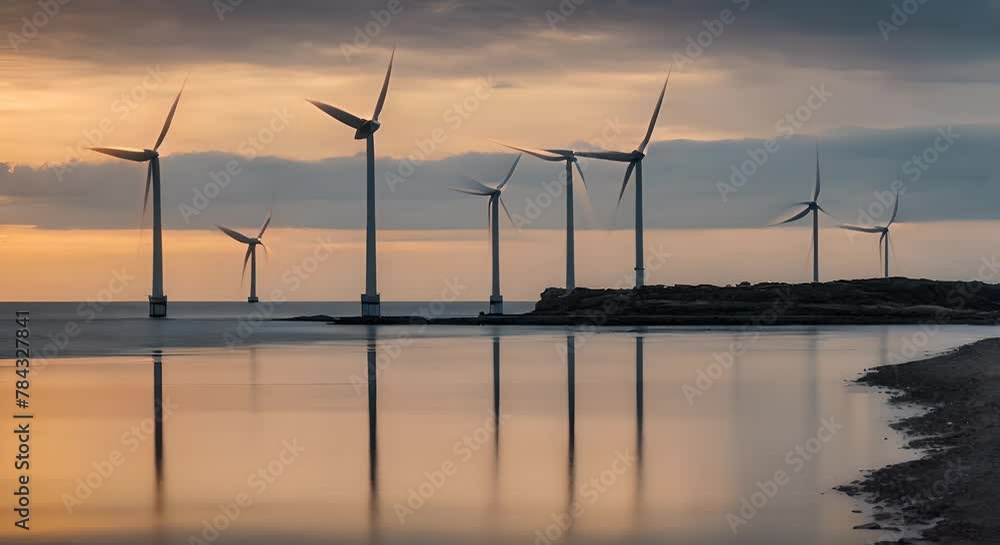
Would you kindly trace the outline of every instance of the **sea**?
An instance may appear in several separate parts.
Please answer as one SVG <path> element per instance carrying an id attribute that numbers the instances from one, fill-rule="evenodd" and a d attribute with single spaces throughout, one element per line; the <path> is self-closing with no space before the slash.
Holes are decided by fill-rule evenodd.
<path id="1" fill-rule="evenodd" d="M 867 367 L 939 354 L 998 332 L 995 326 L 909 326 L 728 328 L 471 326 L 349 326 L 270 320 L 300 315 L 356 313 L 358 303 L 285 303 L 266 313 L 259 304 L 170 302 L 170 319 L 150 320 L 144 302 L 111 304 L 92 313 L 76 303 L 0 303 L 0 397 L 5 428 L 14 430 L 13 414 L 30 414 L 30 470 L 14 469 L 20 439 L 6 432 L 0 445 L 3 510 L 0 543 L 242 543 L 520 543 L 860 544 L 915 535 L 915 527 L 886 532 L 851 529 L 870 520 L 873 507 L 832 489 L 861 477 L 865 471 L 920 456 L 889 423 L 922 409 L 888 402 L 891 393 L 853 383 Z M 26 379 L 17 375 L 15 314 L 27 310 L 31 367 Z M 17 526 L 18 478 L 29 475 L 30 531 Z M 385 314 L 418 315 L 431 303 L 386 303 Z M 476 315 L 484 305 L 461 302 L 433 312 L 448 316 Z M 17 383 L 27 379 L 28 407 L 15 407 Z M 530 303 L 510 303 L 507 311 L 530 310 Z"/>

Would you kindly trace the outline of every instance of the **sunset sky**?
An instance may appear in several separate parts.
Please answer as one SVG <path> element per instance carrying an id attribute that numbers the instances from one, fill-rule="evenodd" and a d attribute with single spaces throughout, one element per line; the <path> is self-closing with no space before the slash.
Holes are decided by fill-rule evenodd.
<path id="1" fill-rule="evenodd" d="M 875 242 L 834 230 L 837 223 L 887 220 L 879 196 L 896 185 L 904 190 L 895 257 L 898 274 L 963 279 L 975 274 L 983 258 L 1000 252 L 1000 180 L 995 167 L 1000 141 L 1000 40 L 1000 1 L 782 0 L 555 0 L 226 1 L 8 0 L 0 12 L 0 300 L 76 300 L 90 297 L 116 270 L 133 265 L 138 276 L 122 299 L 143 299 L 149 290 L 149 217 L 139 233 L 144 168 L 85 150 L 92 145 L 151 147 L 182 81 L 189 78 L 162 159 L 167 294 L 175 300 L 238 300 L 241 248 L 212 227 L 217 223 L 254 231 L 273 206 L 272 260 L 261 264 L 262 293 L 324 238 L 332 251 L 331 267 L 293 298 L 355 300 L 362 289 L 363 147 L 348 130 L 306 103 L 307 97 L 335 104 L 363 117 L 370 117 L 393 45 L 399 49 L 377 142 L 381 293 L 389 300 L 434 299 L 445 279 L 461 273 L 472 286 L 463 299 L 485 299 L 488 276 L 484 202 L 446 190 L 463 175 L 497 180 L 514 157 L 492 140 L 537 147 L 633 150 L 641 140 L 665 76 L 673 68 L 669 90 L 645 165 L 647 242 L 668 248 L 674 264 L 650 276 L 653 283 L 807 280 L 808 232 L 803 228 L 764 229 L 794 202 L 809 199 L 813 184 L 815 139 L 822 141 L 824 207 L 837 217 L 824 219 L 824 278 L 876 275 Z M 519 231 L 503 225 L 503 285 L 507 299 L 534 299 L 542 288 L 562 283 L 564 201 L 543 183 L 559 180 L 560 167 L 525 157 L 505 198 L 513 214 L 528 220 Z M 610 286 L 630 270 L 631 190 L 616 215 L 615 203 L 624 167 L 584 163 L 594 213 L 579 238 L 579 283 Z M 755 156 L 761 164 L 736 188 L 732 174 Z M 205 202 L 200 197 L 228 176 L 226 187 Z M 759 154 L 771 137 L 777 140 L 775 153 Z M 239 174 L 221 175 L 234 160 Z"/>

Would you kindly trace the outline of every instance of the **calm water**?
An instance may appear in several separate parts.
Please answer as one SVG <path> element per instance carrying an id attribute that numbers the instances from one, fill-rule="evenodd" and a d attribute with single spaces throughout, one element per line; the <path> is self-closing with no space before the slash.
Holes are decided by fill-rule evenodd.
<path id="1" fill-rule="evenodd" d="M 109 304 L 50 302 L 45 303 L 0 303 L 0 339 L 12 339 L 16 325 L 14 321 L 15 312 L 25 310 L 31 313 L 32 333 L 36 340 L 34 356 L 48 359 L 56 357 L 148 353 L 155 349 L 175 349 L 221 347 L 232 348 L 264 343 L 297 343 L 357 338 L 359 330 L 350 328 L 331 328 L 322 323 L 267 322 L 277 319 L 312 315 L 355 316 L 360 313 L 359 302 L 294 302 L 249 304 L 244 302 L 169 302 L 169 319 L 149 321 L 147 302 L 114 302 Z M 386 315 L 435 317 L 474 316 L 488 308 L 488 304 L 472 302 L 385 302 L 382 309 Z M 465 335 L 478 333 L 464 328 L 414 328 L 410 331 L 424 335 Z M 533 310 L 534 302 L 505 302 L 505 311 L 514 314 Z M 0 343 L 0 357 L 14 357 L 13 343 Z"/>
<path id="2" fill-rule="evenodd" d="M 264 324 L 239 347 L 202 346 L 166 335 L 160 354 L 134 333 L 177 325 L 116 317 L 122 341 L 104 355 L 52 358 L 33 375 L 32 531 L 16 530 L 8 508 L 0 534 L 4 543 L 191 543 L 192 535 L 209 543 L 675 543 L 863 544 L 879 535 L 850 529 L 867 519 L 850 511 L 863 506 L 829 488 L 857 478 L 859 471 L 912 457 L 886 423 L 906 409 L 888 408 L 882 394 L 845 382 L 894 353 L 920 356 L 996 334 L 996 328 L 949 327 L 928 338 L 916 327 L 778 328 L 757 337 L 734 330 L 664 329 L 606 331 L 598 334 L 551 328 L 366 329 L 300 324 Z M 12 393 L 13 361 L 0 359 L 0 392 Z M 743 341 L 745 350 L 725 368 L 712 362 L 728 362 L 733 341 Z M 13 440 L 4 436 L 2 457 L 13 454 Z M 214 335 L 234 321 L 220 317 L 217 321 Z M 10 483 L 11 465 L 3 463 L 4 483 Z M 757 502 L 752 516 L 740 499 Z M 161 424 L 155 425 L 157 400 L 162 408 Z M 492 425 L 498 409 L 503 425 Z"/>

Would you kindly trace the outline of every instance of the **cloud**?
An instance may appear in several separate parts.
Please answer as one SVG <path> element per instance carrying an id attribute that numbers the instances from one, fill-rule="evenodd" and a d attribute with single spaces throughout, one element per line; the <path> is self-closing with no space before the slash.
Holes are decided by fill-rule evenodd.
<path id="1" fill-rule="evenodd" d="M 901 221 L 919 222 L 943 220 L 1000 219 L 1000 209 L 993 205 L 1000 197 L 1000 184 L 993 165 L 1000 142 L 1000 127 L 960 126 L 945 151 L 933 150 L 944 146 L 939 128 L 881 130 L 846 128 L 824 135 L 822 149 L 824 207 L 844 222 L 858 222 L 860 209 L 878 209 L 876 192 L 890 191 L 896 179 L 905 184 Z M 169 229 L 206 229 L 217 223 L 235 226 L 255 226 L 270 205 L 275 207 L 275 224 L 288 227 L 362 228 L 364 224 L 363 155 L 312 161 L 267 157 L 253 158 L 213 152 L 170 155 L 162 159 L 164 222 Z M 767 224 L 795 202 L 810 198 L 814 176 L 814 140 L 806 136 L 777 141 L 777 150 L 760 158 L 766 142 L 758 139 L 711 141 L 661 141 L 652 143 L 644 170 L 646 224 L 651 227 L 759 227 Z M 60 182 L 51 169 L 0 165 L 0 216 L 4 224 L 20 224 L 62 229 L 129 228 L 137 226 L 145 174 L 143 166 L 122 162 L 81 163 Z M 488 181 L 502 178 L 513 156 L 505 153 L 468 153 L 422 163 L 382 157 L 377 164 L 379 226 L 388 229 L 445 229 L 485 227 L 485 202 L 448 190 L 463 174 Z M 564 225 L 564 201 L 558 181 L 562 167 L 524 157 L 504 198 L 512 213 L 531 222 L 526 228 L 558 228 Z M 583 164 L 594 209 L 594 223 L 583 228 L 630 228 L 632 191 L 627 192 L 622 208 L 616 215 L 615 204 L 624 169 L 621 165 L 592 162 Z M 239 166 L 237 175 L 224 173 L 230 161 Z M 733 171 L 754 172 L 743 183 Z M 181 205 L 189 207 L 186 219 Z"/>
<path id="2" fill-rule="evenodd" d="M 301 66 L 345 69 L 359 63 L 342 55 L 342 46 L 372 44 L 376 51 L 361 49 L 360 58 L 382 62 L 382 51 L 398 41 L 411 62 L 430 78 L 471 72 L 487 63 L 495 72 L 532 73 L 590 70 L 659 69 L 673 52 L 681 52 L 727 9 L 736 15 L 711 45 L 711 63 L 735 69 L 746 62 L 884 72 L 900 78 L 923 77 L 941 64 L 995 62 L 1000 46 L 994 31 L 1000 19 L 1000 7 L 994 0 L 967 0 L 959 3 L 940 0 L 842 0 L 834 3 L 817 0 L 648 0 L 640 1 L 588 0 L 576 6 L 576 2 L 521 0 L 387 0 L 380 2 L 302 0 L 278 3 L 261 0 L 244 0 L 220 18 L 211 2 L 98 1 L 68 3 L 21 52 L 25 54 L 122 67 L 130 65 L 241 63 L 287 67 Z M 21 32 L 24 17 L 30 18 L 40 9 L 36 0 L 10 0 L 0 10 L 0 36 Z M 878 21 L 893 21 L 894 7 L 919 5 L 886 43 Z M 996 69 L 989 71 L 990 82 L 999 80 Z M 393 1 L 400 5 L 395 14 L 388 12 Z"/>

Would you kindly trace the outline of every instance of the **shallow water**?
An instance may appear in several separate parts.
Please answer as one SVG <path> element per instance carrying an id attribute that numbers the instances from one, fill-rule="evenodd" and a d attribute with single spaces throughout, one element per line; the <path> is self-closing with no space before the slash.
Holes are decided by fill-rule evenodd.
<path id="1" fill-rule="evenodd" d="M 887 423 L 903 410 L 885 405 L 885 394 L 847 383 L 865 367 L 896 357 L 910 359 L 996 334 L 996 328 L 946 326 L 929 336 L 917 326 L 775 328 L 758 335 L 733 329 L 666 329 L 612 330 L 596 334 L 555 328 L 343 328 L 305 324 L 264 324 L 264 333 L 233 349 L 198 347 L 195 342 L 149 354 L 58 358 L 32 376 L 32 531 L 17 530 L 8 509 L 0 534 L 2 542 L 190 543 L 193 536 L 211 543 L 427 542 L 552 543 L 865 543 L 879 535 L 850 528 L 868 520 L 850 511 L 860 505 L 830 488 L 857 478 L 860 471 L 913 457 Z M 0 391 L 12 392 L 13 361 L 0 359 Z M 119 329 L 148 328 L 148 321 L 120 319 Z M 123 342 L 115 351 L 142 352 L 147 345 Z M 301 328 L 330 336 L 304 342 Z M 13 442 L 5 436 L 1 456 L 13 455 Z M 2 464 L 5 484 L 12 475 L 10 463 Z M 492 424 L 496 407 L 502 416 L 498 431 Z M 164 410 L 156 426 L 156 400 Z M 376 381 L 366 380 L 373 365 Z"/>

